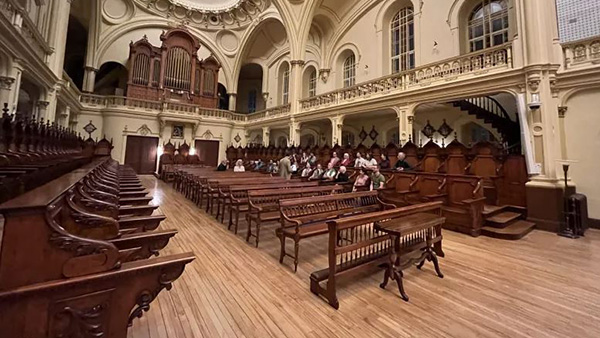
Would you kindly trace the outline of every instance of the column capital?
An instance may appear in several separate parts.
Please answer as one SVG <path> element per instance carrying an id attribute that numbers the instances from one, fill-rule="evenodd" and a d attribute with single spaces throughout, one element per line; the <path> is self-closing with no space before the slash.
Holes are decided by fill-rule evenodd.
<path id="1" fill-rule="evenodd" d="M 262 128 L 263 132 L 269 132 L 271 128 L 268 126 L 263 126 Z"/>
<path id="2" fill-rule="evenodd" d="M 292 66 L 297 65 L 303 66 L 305 63 L 305 61 L 303 60 L 291 60 L 290 63 Z"/>
<path id="3" fill-rule="evenodd" d="M 47 108 L 50 102 L 48 101 L 46 101 L 40 100 L 36 102 L 37 106 L 42 109 L 43 109 Z"/>
<path id="4" fill-rule="evenodd" d="M 3 89 L 10 90 L 12 85 L 15 81 L 15 78 L 10 77 L 6 76 L 0 76 L 0 89 Z"/>
<path id="5" fill-rule="evenodd" d="M 96 68 L 91 66 L 85 66 L 84 69 L 86 71 L 91 71 L 95 73 L 96 73 L 100 70 Z"/>
<path id="6" fill-rule="evenodd" d="M 228 92 L 227 95 L 232 96 L 237 96 L 237 93 L 233 92 Z"/>
<path id="7" fill-rule="evenodd" d="M 568 108 L 567 106 L 559 106 L 558 109 L 558 114 L 559 118 L 564 118 L 567 112 Z"/>
<path id="8" fill-rule="evenodd" d="M 331 70 L 328 68 L 322 68 L 324 69 L 319 69 L 319 75 L 321 78 L 321 80 L 325 83 L 327 82 L 329 77 L 330 73 Z"/>

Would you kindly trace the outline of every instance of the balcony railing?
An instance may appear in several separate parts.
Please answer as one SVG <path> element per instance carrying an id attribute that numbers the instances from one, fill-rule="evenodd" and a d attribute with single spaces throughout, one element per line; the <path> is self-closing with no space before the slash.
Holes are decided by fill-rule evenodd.
<path id="1" fill-rule="evenodd" d="M 565 62 L 565 69 L 569 69 L 592 64 L 600 64 L 600 37 L 591 38 L 562 44 Z"/>
<path id="2" fill-rule="evenodd" d="M 7 20 L 20 31 L 22 37 L 33 50 L 40 59 L 45 62 L 47 61 L 47 56 L 52 54 L 53 50 L 50 47 L 47 42 L 38 30 L 35 23 L 31 20 L 27 11 L 20 6 L 15 0 L 0 0 L 0 12 L 5 19 Z"/>
<path id="3" fill-rule="evenodd" d="M 247 115 L 248 121 L 254 121 L 259 120 L 265 118 L 278 116 L 283 115 L 290 113 L 291 104 L 287 104 L 286 105 L 282 105 L 273 107 Z"/>
<path id="4" fill-rule="evenodd" d="M 512 47 L 510 43 L 501 46 L 456 57 L 414 69 L 390 75 L 355 85 L 351 87 L 336 90 L 306 99 L 300 101 L 302 111 L 321 108 L 353 101 L 358 98 L 364 98 L 407 90 L 419 86 L 426 86 L 441 81 L 450 81 L 466 75 L 474 75 L 496 69 L 505 69 L 512 68 Z"/>
<path id="5" fill-rule="evenodd" d="M 121 96 L 105 96 L 90 94 L 81 94 L 80 98 L 83 105 L 88 107 L 137 109 L 141 110 L 170 113 L 192 117 L 199 117 L 213 119 L 222 119 L 241 122 L 246 121 L 246 115 L 240 114 L 225 110 L 205 108 L 195 105 L 173 102 L 166 102 L 146 100 L 134 98 L 130 98 Z"/>

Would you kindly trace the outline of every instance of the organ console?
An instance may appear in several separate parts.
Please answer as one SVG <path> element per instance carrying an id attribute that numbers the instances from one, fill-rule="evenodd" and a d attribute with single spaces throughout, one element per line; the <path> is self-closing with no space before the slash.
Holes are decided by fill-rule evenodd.
<path id="1" fill-rule="evenodd" d="M 200 47 L 199 41 L 183 28 L 173 28 L 161 34 L 160 38 L 162 42 L 161 47 L 153 46 L 148 40 L 146 36 L 134 43 L 130 43 L 129 66 L 130 70 L 127 89 L 127 97 L 158 101 L 169 100 L 198 105 L 209 108 L 216 108 L 218 103 L 217 90 L 220 64 L 212 55 L 204 60 L 198 60 L 197 53 Z"/>

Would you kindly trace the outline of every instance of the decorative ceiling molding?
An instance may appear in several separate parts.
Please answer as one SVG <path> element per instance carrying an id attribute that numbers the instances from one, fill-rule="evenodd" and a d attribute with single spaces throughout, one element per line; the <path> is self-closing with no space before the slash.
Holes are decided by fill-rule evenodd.
<path id="1" fill-rule="evenodd" d="M 183 24 L 201 26 L 207 29 L 213 28 L 218 29 L 229 27 L 239 27 L 250 24 L 254 18 L 270 5 L 270 0 L 245 0 L 229 1 L 223 6 L 217 6 L 206 4 L 202 1 L 186 0 L 134 0 L 140 7 L 155 14 L 171 19 L 178 20 Z"/>

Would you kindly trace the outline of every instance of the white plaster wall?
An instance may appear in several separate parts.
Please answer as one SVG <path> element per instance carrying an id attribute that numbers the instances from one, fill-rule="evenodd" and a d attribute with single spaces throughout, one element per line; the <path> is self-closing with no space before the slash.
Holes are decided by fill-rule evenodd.
<path id="1" fill-rule="evenodd" d="M 565 132 L 566 136 L 566 159 L 578 161 L 570 166 L 569 174 L 577 186 L 578 192 L 587 195 L 589 216 L 596 219 L 600 218 L 600 181 L 598 178 L 598 170 L 600 167 L 600 158 L 598 157 L 600 146 L 600 114 L 597 107 L 600 107 L 600 93 L 597 88 L 579 92 L 572 96 L 567 102 L 568 110 L 564 119 Z"/>

